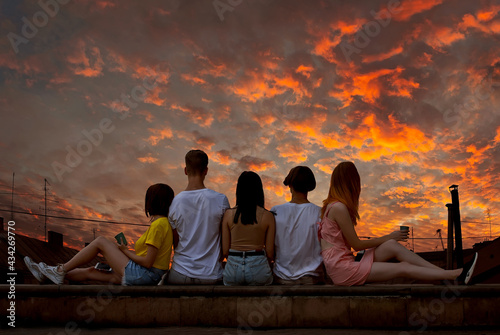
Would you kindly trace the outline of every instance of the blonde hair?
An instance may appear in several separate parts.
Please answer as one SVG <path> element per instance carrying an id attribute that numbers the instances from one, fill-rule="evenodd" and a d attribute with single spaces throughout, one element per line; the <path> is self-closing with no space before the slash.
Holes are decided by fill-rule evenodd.
<path id="1" fill-rule="evenodd" d="M 323 206 L 321 212 L 321 217 L 323 217 L 329 204 L 336 201 L 343 203 L 347 208 L 354 226 L 360 218 L 358 211 L 359 205 L 359 198 L 361 190 L 360 176 L 353 162 L 340 162 L 335 168 L 332 173 L 329 192 L 327 197 L 323 202 Z"/>

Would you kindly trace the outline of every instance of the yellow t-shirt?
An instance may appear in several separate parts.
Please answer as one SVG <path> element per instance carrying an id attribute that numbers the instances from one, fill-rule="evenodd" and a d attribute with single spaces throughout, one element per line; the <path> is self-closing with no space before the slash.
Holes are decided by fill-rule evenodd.
<path id="1" fill-rule="evenodd" d="M 155 260 L 153 264 L 153 267 L 163 270 L 168 270 L 171 256 L 173 240 L 173 235 L 171 226 L 167 218 L 163 217 L 153 221 L 146 231 L 135 244 L 135 251 L 137 256 L 145 256 L 147 252 L 147 245 L 151 245 L 157 248 L 158 252 Z"/>

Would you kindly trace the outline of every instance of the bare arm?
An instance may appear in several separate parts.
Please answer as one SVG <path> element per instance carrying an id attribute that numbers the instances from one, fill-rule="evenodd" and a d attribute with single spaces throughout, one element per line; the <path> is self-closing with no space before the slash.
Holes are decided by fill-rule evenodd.
<path id="1" fill-rule="evenodd" d="M 336 222 L 340 227 L 345 238 L 352 248 L 357 251 L 375 247 L 391 239 L 398 241 L 406 240 L 409 232 L 399 231 L 395 231 L 390 234 L 377 238 L 366 240 L 360 240 L 356 232 L 348 211 L 346 206 L 339 202 L 334 204 L 328 214 L 328 218 Z"/>
<path id="2" fill-rule="evenodd" d="M 119 247 L 122 252 L 129 258 L 137 264 L 149 269 L 153 266 L 155 260 L 158 252 L 157 248 L 151 245 L 147 244 L 147 251 L 145 256 L 140 256 L 136 255 L 135 251 L 131 250 L 130 251 L 126 245 L 121 245 L 120 243 Z"/>
<path id="3" fill-rule="evenodd" d="M 266 212 L 263 216 L 263 222 L 268 224 L 268 228 L 266 234 L 266 239 L 265 246 L 267 257 L 270 262 L 274 260 L 274 251 L 275 229 L 275 220 L 274 215 L 270 212 Z"/>
<path id="4" fill-rule="evenodd" d="M 232 218 L 232 215 L 230 215 L 230 210 L 226 211 L 223 217 L 221 231 L 222 229 L 222 253 L 224 258 L 228 258 L 231 240 L 231 239 L 229 227 L 230 222 Z"/>

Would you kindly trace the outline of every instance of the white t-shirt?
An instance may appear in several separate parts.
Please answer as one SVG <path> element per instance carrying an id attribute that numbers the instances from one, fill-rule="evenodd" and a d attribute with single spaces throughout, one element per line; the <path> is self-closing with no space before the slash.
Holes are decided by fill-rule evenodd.
<path id="1" fill-rule="evenodd" d="M 169 220 L 172 228 L 177 230 L 179 237 L 179 241 L 174 253 L 172 265 L 172 269 L 179 273 L 192 278 L 203 279 L 218 279 L 222 278 L 222 267 L 219 259 L 221 255 L 221 244 L 220 227 L 222 218 L 226 209 L 230 207 L 227 197 L 223 194 L 205 188 L 200 190 L 182 191 L 174 198 L 169 211 Z"/>
<path id="2" fill-rule="evenodd" d="M 321 247 L 318 238 L 318 223 L 320 220 L 320 207 L 312 203 L 296 204 L 291 202 L 272 207 L 271 211 L 276 213 L 275 260 L 273 271 L 278 277 L 287 280 L 295 280 L 307 275 L 318 276 L 317 269 L 322 264 Z"/>

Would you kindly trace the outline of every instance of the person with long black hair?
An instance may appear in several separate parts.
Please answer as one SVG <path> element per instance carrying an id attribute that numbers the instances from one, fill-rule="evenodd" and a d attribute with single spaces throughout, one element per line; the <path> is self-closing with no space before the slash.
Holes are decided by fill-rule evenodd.
<path id="1" fill-rule="evenodd" d="M 227 258 L 227 263 L 224 269 L 223 276 L 224 285 L 270 285 L 273 280 L 273 276 L 270 265 L 274 257 L 275 220 L 273 214 L 264 208 L 264 193 L 261 179 L 255 172 L 245 171 L 239 176 L 236 192 L 236 207 L 227 210 L 224 215 L 222 223 L 222 244 L 223 256 Z"/>

